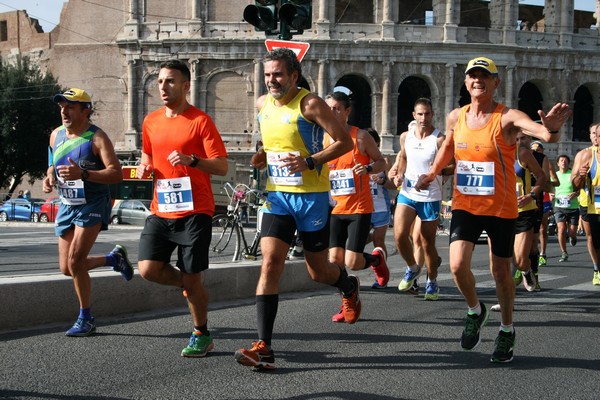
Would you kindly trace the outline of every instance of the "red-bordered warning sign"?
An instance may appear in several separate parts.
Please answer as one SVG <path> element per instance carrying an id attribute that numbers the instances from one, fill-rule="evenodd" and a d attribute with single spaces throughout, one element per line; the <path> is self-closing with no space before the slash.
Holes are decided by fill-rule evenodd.
<path id="1" fill-rule="evenodd" d="M 265 42 L 266 47 L 269 52 L 277 48 L 286 48 L 290 49 L 295 52 L 299 62 L 303 59 L 310 47 L 310 44 L 306 42 L 301 42 L 281 40 L 277 40 L 267 39 Z"/>

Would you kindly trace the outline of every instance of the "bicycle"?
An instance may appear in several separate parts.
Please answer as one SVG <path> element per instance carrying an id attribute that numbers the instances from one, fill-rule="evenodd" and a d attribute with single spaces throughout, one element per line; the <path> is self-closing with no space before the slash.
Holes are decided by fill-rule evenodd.
<path id="1" fill-rule="evenodd" d="M 231 183 L 227 182 L 223 185 L 229 199 L 229 204 L 227 207 L 227 213 L 215 215 L 212 220 L 212 240 L 209 255 L 211 262 L 235 262 L 243 259 L 250 260 L 256 260 L 260 255 L 260 225 L 262 214 L 260 202 L 262 198 L 262 193 L 244 184 L 238 184 L 234 187 Z M 243 221 L 245 219 L 243 214 L 248 212 L 250 208 L 255 209 L 257 216 L 256 232 L 251 243 L 249 245 L 245 235 Z"/>

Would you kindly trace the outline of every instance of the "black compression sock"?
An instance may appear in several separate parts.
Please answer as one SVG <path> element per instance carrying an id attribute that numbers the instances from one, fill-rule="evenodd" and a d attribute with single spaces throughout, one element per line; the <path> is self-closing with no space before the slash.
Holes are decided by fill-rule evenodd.
<path id="1" fill-rule="evenodd" d="M 278 294 L 274 294 L 270 295 L 256 295 L 257 317 L 258 336 L 260 340 L 264 341 L 267 346 L 271 346 L 273 328 L 278 309 Z"/>

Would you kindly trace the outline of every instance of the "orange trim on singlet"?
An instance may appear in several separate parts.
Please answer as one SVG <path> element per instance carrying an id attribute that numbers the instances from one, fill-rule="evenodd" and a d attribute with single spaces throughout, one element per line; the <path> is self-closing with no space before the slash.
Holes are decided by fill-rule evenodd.
<path id="1" fill-rule="evenodd" d="M 498 104 L 486 125 L 479 129 L 472 129 L 467 126 L 466 119 L 466 114 L 471 105 L 467 105 L 461 108 L 458 120 L 454 130 L 455 161 L 486 162 L 494 162 L 494 195 L 469 195 L 460 193 L 455 185 L 452 202 L 453 210 L 457 209 L 464 210 L 475 215 L 492 216 L 503 218 L 518 218 L 518 206 L 516 196 L 516 177 L 514 167 L 516 155 L 516 145 L 506 145 L 502 131 L 501 118 L 505 105 Z"/>

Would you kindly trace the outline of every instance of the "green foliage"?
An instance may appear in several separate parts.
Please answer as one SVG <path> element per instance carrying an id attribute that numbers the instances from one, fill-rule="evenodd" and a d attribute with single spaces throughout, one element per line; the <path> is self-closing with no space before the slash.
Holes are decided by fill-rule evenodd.
<path id="1" fill-rule="evenodd" d="M 20 183 L 25 175 L 29 175 L 30 181 L 43 177 L 47 168 L 47 150 L 50 134 L 54 128 L 61 124 L 59 110 L 52 100 L 53 95 L 61 91 L 52 74 L 43 74 L 38 67 L 27 58 L 23 56 L 14 66 L 0 60 L 0 189 L 8 189 L 10 193 Z"/>

